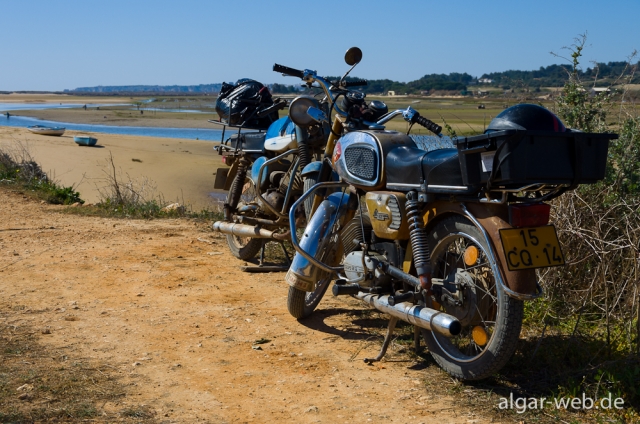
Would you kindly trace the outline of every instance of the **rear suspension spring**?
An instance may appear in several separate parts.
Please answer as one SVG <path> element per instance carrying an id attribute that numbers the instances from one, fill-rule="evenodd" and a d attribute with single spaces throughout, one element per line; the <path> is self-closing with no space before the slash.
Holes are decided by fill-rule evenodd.
<path id="1" fill-rule="evenodd" d="M 420 203 L 417 199 L 417 193 L 411 192 L 407 194 L 407 200 L 405 204 L 406 212 L 408 220 L 410 235 L 410 239 L 415 267 L 424 289 L 430 290 L 431 266 L 430 250 L 428 242 L 428 238 L 424 228 L 421 213 Z"/>
<path id="2" fill-rule="evenodd" d="M 225 210 L 228 208 L 234 212 L 237 207 L 238 203 L 240 199 L 245 182 L 248 169 L 250 162 L 246 157 L 240 158 L 237 171 L 236 176 L 230 188 L 229 203 L 225 205 Z"/>

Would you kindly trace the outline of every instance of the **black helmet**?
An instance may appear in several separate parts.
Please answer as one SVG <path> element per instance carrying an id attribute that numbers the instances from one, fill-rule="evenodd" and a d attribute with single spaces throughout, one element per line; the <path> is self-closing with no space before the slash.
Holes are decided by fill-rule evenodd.
<path id="1" fill-rule="evenodd" d="M 515 129 L 519 130 L 540 131 L 565 132 L 566 128 L 559 118 L 547 109 L 538 105 L 530 104 L 518 104 L 504 110 L 491 121 L 485 133 L 488 132 Z"/>

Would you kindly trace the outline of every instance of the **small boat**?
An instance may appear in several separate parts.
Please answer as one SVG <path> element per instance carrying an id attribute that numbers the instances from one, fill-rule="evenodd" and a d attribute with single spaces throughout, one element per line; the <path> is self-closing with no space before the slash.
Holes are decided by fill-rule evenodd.
<path id="1" fill-rule="evenodd" d="M 93 146 L 97 143 L 97 139 L 93 137 L 87 136 L 74 136 L 74 142 L 78 144 L 78 145 L 89 146 Z"/>
<path id="2" fill-rule="evenodd" d="M 29 126 L 26 128 L 31 132 L 35 134 L 46 135 L 57 136 L 61 136 L 65 131 L 65 127 L 50 127 L 39 125 Z"/>

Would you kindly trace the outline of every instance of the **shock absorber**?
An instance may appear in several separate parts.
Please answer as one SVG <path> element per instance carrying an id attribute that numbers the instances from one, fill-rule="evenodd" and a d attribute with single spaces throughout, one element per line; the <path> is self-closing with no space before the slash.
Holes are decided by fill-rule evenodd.
<path id="1" fill-rule="evenodd" d="M 416 192 L 412 191 L 407 194 L 407 200 L 405 206 L 408 220 L 410 235 L 410 239 L 415 267 L 422 287 L 429 295 L 431 291 L 431 265 L 430 250 L 428 242 L 428 238 L 423 225 L 420 207 L 420 203 Z"/>
<path id="2" fill-rule="evenodd" d="M 225 220 L 230 220 L 231 216 L 231 212 L 236 210 L 239 201 L 242 194 L 242 190 L 244 186 L 247 173 L 250 162 L 246 157 L 243 156 L 239 159 L 237 172 L 230 189 L 229 203 L 224 203 L 224 210 Z"/>
<path id="3" fill-rule="evenodd" d="M 296 125 L 296 135 L 298 148 L 299 162 L 299 169 L 302 170 L 307 165 L 311 162 L 311 155 L 308 144 L 308 135 L 306 130 Z"/>

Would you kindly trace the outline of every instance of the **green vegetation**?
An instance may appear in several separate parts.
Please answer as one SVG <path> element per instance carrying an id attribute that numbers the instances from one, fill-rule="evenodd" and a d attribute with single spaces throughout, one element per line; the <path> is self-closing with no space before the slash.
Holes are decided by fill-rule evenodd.
<path id="1" fill-rule="evenodd" d="M 0 149 L 0 183 L 4 185 L 8 185 L 16 187 L 24 192 L 29 193 L 40 199 L 44 200 L 49 203 L 68 205 L 76 203 L 84 203 L 79 194 L 73 187 L 62 187 L 48 177 L 31 157 L 26 148 L 17 142 L 14 150 Z"/>
<path id="2" fill-rule="evenodd" d="M 573 422 L 597 422 L 601 421 L 636 422 L 640 419 L 640 259 L 640 119 L 635 109 L 626 107 L 622 100 L 607 93 L 589 97 L 581 88 L 584 84 L 578 68 L 586 38 L 582 36 L 571 48 L 571 64 L 569 76 L 555 105 L 559 116 L 571 127 L 591 132 L 617 132 L 620 138 L 611 142 L 605 180 L 595 184 L 582 186 L 553 200 L 552 219 L 565 252 L 566 266 L 541 270 L 539 277 L 545 293 L 543 299 L 526 304 L 523 337 L 515 357 L 495 380 L 500 383 L 502 396 L 514 391 L 519 397 L 579 397 L 602 398 L 611 393 L 613 397 L 624 399 L 624 409 L 548 411 L 546 415 L 556 419 Z M 628 66 L 617 79 L 630 80 Z M 531 414 L 542 420 L 545 414 L 534 410 Z M 613 110 L 617 110 L 616 116 L 611 116 Z"/>

